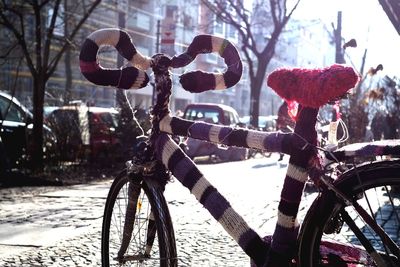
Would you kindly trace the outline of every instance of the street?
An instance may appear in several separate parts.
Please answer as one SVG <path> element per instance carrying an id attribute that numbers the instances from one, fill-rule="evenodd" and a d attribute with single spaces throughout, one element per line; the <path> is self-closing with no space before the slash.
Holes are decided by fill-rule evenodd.
<path id="1" fill-rule="evenodd" d="M 40 187 L 0 189 L 0 266 L 100 266 L 100 249 L 101 223 L 103 208 L 111 181 L 107 180 L 90 184 L 65 187 Z M 274 229 L 277 208 L 281 187 L 286 169 L 287 158 L 279 165 L 277 161 L 278 156 L 273 154 L 271 158 L 260 158 L 239 162 L 198 165 L 206 178 L 230 201 L 232 205 L 260 235 L 270 234 Z M 165 195 L 168 202 L 175 229 L 179 261 L 179 266 L 249 266 L 249 259 L 240 249 L 235 242 L 211 216 L 179 182 L 176 180 L 167 186 Z M 305 210 L 302 206 L 300 213 L 304 215 Z M 313 199 L 308 195 L 306 203 Z"/>

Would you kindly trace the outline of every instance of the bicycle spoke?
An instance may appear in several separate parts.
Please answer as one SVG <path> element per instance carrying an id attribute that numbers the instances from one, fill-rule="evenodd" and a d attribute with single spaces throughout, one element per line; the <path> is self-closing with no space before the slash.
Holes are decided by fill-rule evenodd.
<path id="1" fill-rule="evenodd" d="M 372 188 L 364 192 L 362 198 L 357 201 L 358 205 L 362 206 L 364 210 L 369 212 L 372 220 L 387 233 L 391 240 L 399 245 L 400 244 L 399 235 L 400 222 L 398 213 L 400 212 L 400 202 L 398 196 L 393 196 L 388 187 Z M 362 242 L 354 234 L 354 227 L 358 229 L 377 253 L 372 253 L 374 258 L 380 256 L 384 257 L 386 263 L 390 259 L 397 259 L 388 251 L 398 250 L 393 245 L 389 245 L 389 240 L 382 241 L 382 239 L 374 227 L 371 227 L 371 223 L 367 223 L 354 208 L 347 207 L 346 210 L 349 216 L 347 220 L 354 223 L 354 226 L 344 225 L 339 233 L 328 235 L 334 240 L 342 242 L 346 245 L 347 253 L 353 249 L 359 252 Z M 356 262 L 367 266 L 373 266 L 372 259 L 368 259 L 369 255 L 365 254 L 357 261 L 352 258 L 345 262 L 348 264 Z M 335 261 L 333 251 L 328 251 L 332 254 L 321 255 L 321 261 L 331 263 Z M 342 255 L 340 261 L 347 258 Z M 392 249 L 388 250 L 388 245 Z"/>
<path id="2" fill-rule="evenodd" d="M 123 243 L 124 227 L 129 199 L 129 187 L 127 182 L 120 190 L 119 193 L 115 200 L 114 207 L 114 212 L 112 213 L 110 231 L 110 266 L 152 266 L 162 260 L 159 256 L 158 247 L 153 246 L 156 235 L 156 225 L 154 224 L 150 226 L 149 221 L 151 210 L 149 201 L 143 191 L 141 191 L 137 199 L 136 208 L 136 213 L 133 221 L 134 229 L 130 238 L 129 243 L 130 243 L 124 255 L 117 256 L 117 252 L 120 250 L 121 242 Z M 148 237 L 152 239 L 150 243 L 147 241 Z M 150 256 L 155 255 L 156 257 Z"/>

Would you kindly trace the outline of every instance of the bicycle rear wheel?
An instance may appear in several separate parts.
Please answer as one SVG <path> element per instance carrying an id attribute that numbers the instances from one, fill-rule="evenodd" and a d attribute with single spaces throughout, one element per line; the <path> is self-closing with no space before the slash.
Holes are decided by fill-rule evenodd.
<path id="1" fill-rule="evenodd" d="M 398 247 L 400 243 L 399 233 L 400 227 L 400 161 L 384 161 L 367 164 L 346 173 L 336 181 L 337 187 L 366 211 L 370 214 L 373 222 L 374 220 L 395 244 L 390 246 L 387 241 L 383 242 L 377 230 L 372 228 L 371 223 L 361 218 L 352 205 L 348 206 L 338 199 L 333 192 L 327 191 L 320 195 L 313 204 L 305 217 L 299 237 L 299 250 L 298 261 L 300 266 L 314 267 L 319 266 L 400 266 L 400 257 L 393 256 L 400 253 Z M 378 261 L 383 261 L 383 265 L 378 265 Z M 374 249 L 377 253 L 371 253 Z"/>
<path id="2" fill-rule="evenodd" d="M 106 203 L 103 220 L 101 248 L 102 262 L 102 267 L 117 266 L 161 266 L 166 267 L 177 265 L 176 248 L 173 228 L 167 204 L 164 197 L 162 188 L 153 179 L 146 177 L 145 181 L 139 176 L 129 175 L 124 172 L 114 180 L 109 192 Z"/>

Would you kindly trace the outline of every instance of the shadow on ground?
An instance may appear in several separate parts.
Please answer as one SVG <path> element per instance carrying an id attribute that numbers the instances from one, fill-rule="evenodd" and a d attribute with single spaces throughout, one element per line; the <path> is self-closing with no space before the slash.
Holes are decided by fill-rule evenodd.
<path id="1" fill-rule="evenodd" d="M 84 184 L 92 181 L 105 179 L 109 179 L 116 176 L 123 168 L 123 166 L 116 166 L 108 168 L 102 168 L 98 166 L 88 165 L 71 165 L 67 166 L 59 166 L 53 169 L 44 171 L 40 173 L 32 173 L 14 170 L 0 176 L 0 188 L 31 186 L 64 186 L 78 184 Z"/>

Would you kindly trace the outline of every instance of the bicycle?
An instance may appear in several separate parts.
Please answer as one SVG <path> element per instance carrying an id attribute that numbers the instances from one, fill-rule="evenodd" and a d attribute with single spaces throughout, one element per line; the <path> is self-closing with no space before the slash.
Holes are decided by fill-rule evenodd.
<path id="1" fill-rule="evenodd" d="M 379 216 L 388 213 L 388 208 L 392 207 L 390 215 L 397 216 L 396 207 L 399 195 L 392 195 L 393 189 L 400 185 L 400 159 L 382 159 L 387 155 L 400 156 L 400 140 L 352 145 L 335 150 L 318 147 L 315 125 L 319 107 L 344 95 L 347 91 L 355 86 L 359 78 L 352 68 L 338 65 L 316 70 L 298 69 L 282 69 L 275 71 L 268 76 L 268 85 L 287 101 L 295 101 L 299 103 L 295 129 L 293 133 L 267 132 L 217 125 L 199 121 L 194 122 L 171 116 L 168 105 L 172 84 L 169 70 L 186 66 L 194 60 L 198 54 L 215 52 L 224 59 L 227 68 L 224 73 L 208 73 L 197 70 L 180 75 L 180 83 L 185 90 L 198 93 L 204 91 L 231 87 L 240 80 L 243 67 L 238 51 L 228 40 L 210 35 L 197 35 L 185 52 L 172 58 L 159 53 L 148 59 L 136 50 L 127 32 L 112 28 L 95 31 L 85 40 L 80 55 L 80 65 L 83 75 L 94 84 L 125 89 L 140 89 L 150 81 L 146 70 L 151 68 L 155 77 L 156 102 L 152 110 L 152 127 L 149 136 L 141 136 L 135 157 L 126 163 L 127 167 L 112 183 L 106 202 L 103 219 L 101 253 L 103 266 L 139 265 L 144 266 L 177 266 L 179 261 L 171 219 L 163 191 L 173 176 L 183 184 L 223 227 L 257 266 L 365 266 L 400 266 L 400 248 L 386 231 Z M 278 208 L 278 217 L 274 235 L 261 238 L 230 205 L 228 201 L 208 182 L 196 166 L 185 154 L 170 135 L 187 136 L 229 146 L 238 146 L 288 154 L 290 158 Z M 103 69 L 97 59 L 98 50 L 103 45 L 113 45 L 130 63 L 121 69 Z M 301 226 L 296 217 L 304 185 L 309 177 L 320 192 L 308 211 Z M 382 157 L 376 160 L 356 164 L 354 160 L 360 157 Z M 350 242 L 338 235 L 342 230 L 356 240 Z M 380 211 L 382 198 L 386 199 L 384 212 Z"/>

